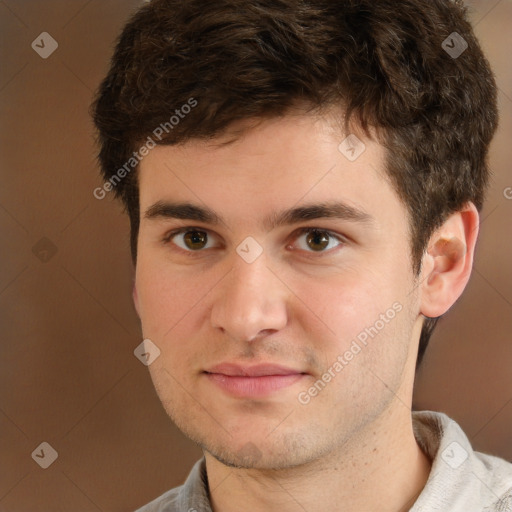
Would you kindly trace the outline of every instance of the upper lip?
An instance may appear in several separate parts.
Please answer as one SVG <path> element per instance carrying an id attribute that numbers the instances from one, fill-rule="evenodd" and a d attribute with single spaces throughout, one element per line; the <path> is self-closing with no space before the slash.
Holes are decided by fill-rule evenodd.
<path id="1" fill-rule="evenodd" d="M 229 376 L 242 376 L 253 377 L 275 375 L 288 375 L 306 373 L 299 370 L 275 364 L 266 363 L 250 366 L 231 363 L 223 363 L 207 369 L 205 373 L 212 373 L 223 374 Z"/>

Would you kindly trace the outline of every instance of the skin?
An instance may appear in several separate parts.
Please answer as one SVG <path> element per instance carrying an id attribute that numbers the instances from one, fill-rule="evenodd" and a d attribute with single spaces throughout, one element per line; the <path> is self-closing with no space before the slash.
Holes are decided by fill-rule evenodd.
<path id="1" fill-rule="evenodd" d="M 139 172 L 141 216 L 134 296 L 144 335 L 157 345 L 162 353 L 148 368 L 165 410 L 183 433 L 201 446 L 205 454 L 212 507 L 215 512 L 325 510 L 408 510 L 426 483 L 432 463 L 415 442 L 412 428 L 411 407 L 417 349 L 423 317 L 442 315 L 461 294 L 469 278 L 478 227 L 478 213 L 471 203 L 448 219 L 433 236 L 424 255 L 421 275 L 413 276 L 406 209 L 387 180 L 384 170 L 385 148 L 359 134 L 367 149 L 352 163 L 337 149 L 344 136 L 330 118 L 297 113 L 258 123 L 244 121 L 238 125 L 250 128 L 237 141 L 224 145 L 230 134 L 209 142 L 194 140 L 178 146 L 158 146 L 141 162 Z M 301 381 L 261 399 L 234 398 L 209 381 L 203 371 L 224 361 L 251 364 L 270 361 L 308 373 Z M 339 199 L 373 217 L 372 223 L 357 223 L 343 219 L 314 219 L 266 231 L 261 222 L 271 211 Z M 299 393 L 307 391 L 349 347 L 357 335 L 373 324 L 397 302 L 403 307 L 307 405 L 298 401 Z M 213 209 L 225 222 L 215 226 L 203 222 L 166 218 L 144 218 L 144 212 L 157 201 L 186 201 Z M 207 247 L 191 250 L 183 234 L 161 241 L 172 230 L 188 226 L 207 232 Z M 321 249 L 296 230 L 303 227 L 316 228 L 346 237 L 344 244 L 329 236 L 329 247 Z M 250 235 L 264 250 L 253 263 L 246 263 L 235 250 Z"/>

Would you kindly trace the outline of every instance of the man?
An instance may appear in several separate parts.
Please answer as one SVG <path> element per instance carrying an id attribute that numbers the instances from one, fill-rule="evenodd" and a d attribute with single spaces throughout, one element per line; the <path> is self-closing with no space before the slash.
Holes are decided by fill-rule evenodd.
<path id="1" fill-rule="evenodd" d="M 492 74 L 460 4 L 444 0 L 255 0 L 184 1 L 154 0 L 135 13 L 120 36 L 109 73 L 101 85 L 94 107 L 104 185 L 95 195 L 111 190 L 122 199 L 130 216 L 132 257 L 136 268 L 134 300 L 142 325 L 147 360 L 155 388 L 169 416 L 204 452 L 183 486 L 168 491 L 140 511 L 243 511 L 495 511 L 512 510 L 512 463 L 474 451 L 461 428 L 444 413 L 411 410 L 414 376 L 436 322 L 461 295 L 470 277 L 484 194 L 488 179 L 487 150 L 497 125 L 496 88 Z"/>

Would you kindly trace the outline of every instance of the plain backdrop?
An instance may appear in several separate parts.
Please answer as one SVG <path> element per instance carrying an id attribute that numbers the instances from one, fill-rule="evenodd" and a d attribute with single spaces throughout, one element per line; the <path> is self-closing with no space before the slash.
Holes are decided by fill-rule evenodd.
<path id="1" fill-rule="evenodd" d="M 154 391 L 147 371 L 133 353 L 142 336 L 131 298 L 133 271 L 129 254 L 128 221 L 119 204 L 111 199 L 97 200 L 92 191 L 102 184 L 96 166 L 92 124 L 88 112 L 92 95 L 107 69 L 113 42 L 127 17 L 140 2 L 129 0 L 0 0 L 0 72 L 1 146 L 0 228 L 2 232 L 0 274 L 1 342 L 0 369 L 0 510 L 9 512 L 98 511 L 125 511 L 134 509 L 184 481 L 193 463 L 203 455 L 200 449 L 182 435 L 166 415 Z M 501 126 L 491 148 L 492 185 L 483 214 L 473 275 L 464 295 L 438 325 L 416 383 L 414 407 L 443 411 L 460 423 L 476 449 L 512 460 L 512 245 L 511 228 L 512 186 L 512 70 L 509 62 L 512 49 L 512 2 L 508 0 L 470 1 L 471 18 L 498 79 Z M 45 441 L 58 452 L 58 457 L 48 469 L 41 468 L 31 454 Z M 30 46 L 46 31 L 59 46 L 46 60 Z"/>

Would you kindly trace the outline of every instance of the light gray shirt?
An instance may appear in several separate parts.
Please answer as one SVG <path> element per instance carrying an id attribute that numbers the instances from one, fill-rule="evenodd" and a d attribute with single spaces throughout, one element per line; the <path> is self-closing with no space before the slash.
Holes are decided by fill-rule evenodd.
<path id="1" fill-rule="evenodd" d="M 459 425 L 445 414 L 432 411 L 412 411 L 413 432 L 418 443 L 432 461 L 431 472 L 424 488 L 409 512 L 512 512 L 512 463 L 497 457 L 474 451 L 467 437 Z M 204 457 L 195 463 L 184 484 L 168 491 L 148 504 L 135 512 L 212 512 L 209 499 L 208 482 Z"/>

